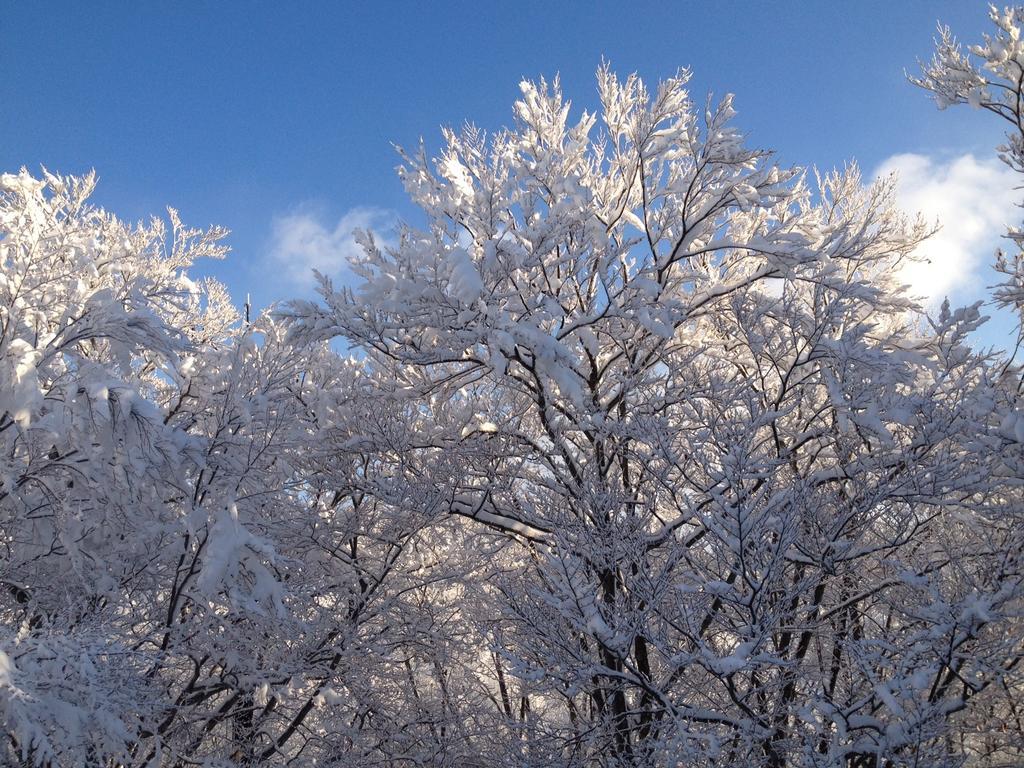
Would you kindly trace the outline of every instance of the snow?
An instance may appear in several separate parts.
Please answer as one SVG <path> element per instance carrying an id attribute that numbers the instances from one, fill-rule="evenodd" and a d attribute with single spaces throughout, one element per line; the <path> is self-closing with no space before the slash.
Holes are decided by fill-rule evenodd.
<path id="1" fill-rule="evenodd" d="M 484 285 L 468 252 L 461 248 L 454 248 L 448 256 L 451 271 L 449 281 L 449 292 L 462 303 L 468 305 L 474 304 L 481 296 L 484 290 Z"/>

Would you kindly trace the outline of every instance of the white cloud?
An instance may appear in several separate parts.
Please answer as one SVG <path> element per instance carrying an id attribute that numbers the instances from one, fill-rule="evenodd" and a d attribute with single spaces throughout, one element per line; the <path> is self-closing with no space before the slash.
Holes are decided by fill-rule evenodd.
<path id="1" fill-rule="evenodd" d="M 369 207 L 357 207 L 349 210 L 332 226 L 324 222 L 321 213 L 306 206 L 292 213 L 274 218 L 270 245 L 267 254 L 267 265 L 276 271 L 274 277 L 284 280 L 294 286 L 308 289 L 315 284 L 314 269 L 343 281 L 351 275 L 347 267 L 350 259 L 363 253 L 354 236 L 354 230 L 372 230 L 379 242 L 387 242 L 387 232 L 394 226 L 395 215 L 390 211 Z"/>
<path id="2" fill-rule="evenodd" d="M 1021 193 L 1013 188 L 1021 181 L 1009 168 L 995 158 L 980 160 L 968 153 L 943 162 L 923 154 L 896 154 L 883 162 L 874 175 L 880 177 L 895 171 L 898 175 L 897 197 L 899 205 L 911 214 L 921 213 L 928 223 L 938 222 L 941 229 L 920 246 L 918 253 L 926 262 L 906 264 L 902 276 L 917 294 L 934 303 L 953 293 L 962 302 L 984 287 L 986 281 L 981 279 L 980 270 L 990 263 L 1008 224 L 1020 221 L 1022 211 L 1015 205 Z"/>

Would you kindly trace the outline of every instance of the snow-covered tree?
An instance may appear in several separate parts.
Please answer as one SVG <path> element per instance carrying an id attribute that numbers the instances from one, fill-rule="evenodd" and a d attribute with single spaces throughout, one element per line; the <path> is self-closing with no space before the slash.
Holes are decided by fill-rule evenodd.
<path id="1" fill-rule="evenodd" d="M 488 138 L 476 127 L 446 134 L 445 151 L 431 164 L 423 151 L 405 156 L 401 177 L 427 225 L 403 228 L 398 246 L 383 249 L 366 237 L 358 287 L 322 283 L 323 305 L 295 301 L 288 312 L 298 338 L 314 341 L 339 334 L 365 353 L 378 377 L 417 405 L 404 455 L 459 460 L 426 482 L 446 495 L 445 511 L 505 541 L 485 598 L 492 614 L 482 634 L 502 671 L 500 705 L 520 746 L 516 764 L 848 765 L 956 764 L 959 750 L 949 740 L 951 719 L 1002 675 L 1019 642 L 1009 621 L 1019 607 L 1020 501 L 1004 470 L 1021 452 L 1000 433 L 1001 416 L 1013 407 L 994 360 L 970 347 L 965 336 L 984 320 L 974 305 L 927 320 L 896 275 L 927 231 L 894 208 L 892 179 L 864 186 L 855 168 L 821 176 L 776 167 L 766 152 L 747 148 L 734 126 L 731 99 L 696 107 L 687 95 L 685 71 L 651 91 L 635 76 L 619 81 L 606 66 L 597 73 L 602 111 L 571 120 L 558 83 L 523 83 L 515 127 Z M 513 707 L 506 690 L 511 677 L 521 694 Z"/>
<path id="2" fill-rule="evenodd" d="M 286 341 L 283 329 L 266 316 L 243 325 L 220 285 L 191 283 L 184 272 L 196 258 L 221 256 L 220 231 L 186 230 L 171 211 L 171 238 L 159 221 L 133 228 L 88 204 L 94 178 L 0 176 L 0 540 L 0 712 L 5 760 L 44 766 L 274 763 L 300 755 L 318 759 L 407 730 L 416 711 L 399 662 L 402 644 L 412 645 L 434 606 L 422 604 L 431 580 L 425 564 L 438 555 L 412 552 L 409 544 L 429 517 L 387 491 L 389 462 L 360 452 L 357 435 L 402 441 L 406 414 L 389 406 L 384 393 L 359 368 L 320 346 L 300 348 Z M 414 732 L 401 750 L 389 744 L 377 753 L 430 753 Z"/>
<path id="3" fill-rule="evenodd" d="M 992 6 L 989 13 L 996 31 L 965 51 L 948 27 L 940 26 L 935 55 L 912 82 L 930 92 L 941 110 L 961 103 L 996 114 L 1010 124 L 1005 143 L 997 148 L 999 158 L 1016 173 L 1024 175 L 1024 43 L 1021 38 L 1024 27 L 1024 7 L 997 8 Z M 979 765 L 1013 765 L 1024 759 L 1024 678 L 1020 664 L 1024 629 L 1017 614 L 1015 624 L 1007 631 L 1017 645 L 1008 653 L 979 705 L 959 722 L 957 737 L 963 749 Z M 1003 439 L 1000 474 L 1008 478 L 1008 483 L 1018 488 L 1024 477 L 1024 467 L 1018 447 L 1024 439 L 1021 393 L 1024 383 L 1019 365 L 1015 365 L 1024 337 L 1024 230 L 1012 226 L 1006 234 L 1010 247 L 997 251 L 995 268 L 1004 278 L 994 289 L 994 304 L 1014 311 L 1018 317 L 1016 343 L 1001 370 L 1007 403 L 999 430 Z"/>
<path id="4" fill-rule="evenodd" d="M 196 257 L 221 255 L 219 230 L 202 233 L 184 229 L 172 211 L 173 241 L 168 244 L 162 223 L 131 228 L 86 204 L 94 178 L 74 179 L 48 175 L 40 182 L 25 173 L 0 176 L 0 538 L 3 542 L 0 655 L 0 710 L 10 738 L 4 748 L 39 763 L 52 760 L 89 762 L 95 756 L 121 753 L 148 710 L 147 669 L 158 660 L 135 653 L 132 637 L 110 630 L 110 624 L 144 622 L 151 608 L 137 590 L 146 589 L 169 537 L 186 523 L 179 504 L 188 490 L 188 466 L 202 461 L 202 447 L 168 422 L 157 403 L 190 366 L 189 351 L 197 345 L 214 343 L 234 317 L 221 288 L 211 284 L 205 289 L 188 281 L 183 271 Z"/>

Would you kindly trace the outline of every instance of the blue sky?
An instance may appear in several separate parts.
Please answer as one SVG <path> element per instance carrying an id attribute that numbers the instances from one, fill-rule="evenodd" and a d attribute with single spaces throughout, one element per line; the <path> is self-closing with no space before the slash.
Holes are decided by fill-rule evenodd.
<path id="1" fill-rule="evenodd" d="M 260 305 L 307 289 L 288 255 L 304 243 L 341 252 L 351 246 L 344 232 L 352 223 L 382 223 L 390 215 L 413 218 L 394 172 L 397 159 L 390 142 L 413 146 L 422 135 L 431 149 L 439 146 L 439 126 L 472 121 L 490 130 L 509 122 L 519 80 L 558 73 L 578 109 L 596 106 L 593 72 L 604 56 L 621 75 L 635 70 L 652 81 L 690 65 L 693 94 L 735 92 L 739 123 L 754 144 L 775 149 L 782 163 L 832 167 L 856 159 L 868 174 L 883 166 L 908 173 L 908 203 L 945 206 L 944 217 L 974 216 L 966 230 L 1014 217 L 1006 179 L 990 159 L 1003 127 L 967 108 L 940 113 L 903 75 L 929 54 L 938 18 L 969 42 L 988 29 L 986 4 L 978 2 L 852 2 L 580 3 L 548 2 L 325 3 L 8 3 L 0 17 L 0 168 L 82 172 L 94 167 L 101 178 L 96 201 L 127 219 L 144 218 L 173 204 L 191 225 L 221 224 L 231 229 L 229 261 L 202 270 L 226 281 L 237 299 L 248 290 Z M 932 270 L 937 288 L 965 301 L 988 277 L 949 280 L 971 270 Z M 966 233 L 950 247 L 978 251 L 979 263 L 988 261 L 993 241 Z M 992 184 L 1002 184 L 997 195 L 979 195 Z"/>

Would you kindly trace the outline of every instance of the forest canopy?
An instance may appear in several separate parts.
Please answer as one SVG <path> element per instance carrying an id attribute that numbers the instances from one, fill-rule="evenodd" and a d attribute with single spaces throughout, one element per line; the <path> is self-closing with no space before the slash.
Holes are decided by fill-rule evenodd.
<path id="1" fill-rule="evenodd" d="M 176 215 L 132 225 L 89 203 L 96 177 L 22 172 L 0 175 L 0 749 L 7 764 L 26 766 L 610 766 L 797 767 L 1008 766 L 1023 761 L 1024 421 L 1019 347 L 1024 306 L 1024 229 L 1008 230 L 988 304 L 1016 312 L 1018 335 L 1006 352 L 976 348 L 969 335 L 985 322 L 985 303 L 928 311 L 899 276 L 933 228 L 895 206 L 893 177 L 866 183 L 855 166 L 830 173 L 778 166 L 769 151 L 749 146 L 735 122 L 732 99 L 693 101 L 684 69 L 655 86 L 598 69 L 599 111 L 574 113 L 557 81 L 523 82 L 510 129 L 446 131 L 440 156 L 403 150 L 399 174 L 425 225 L 404 225 L 389 245 L 364 232 L 350 284 L 319 276 L 319 299 L 288 301 L 252 318 L 241 315 L 222 284 L 187 277 L 196 260 L 226 257 L 223 229 L 191 230 Z M 943 28 L 933 58 L 912 81 L 943 107 L 969 104 L 1009 123 L 999 159 L 1024 174 L 1024 9 L 992 10 L 993 34 L 966 50 Z"/>

